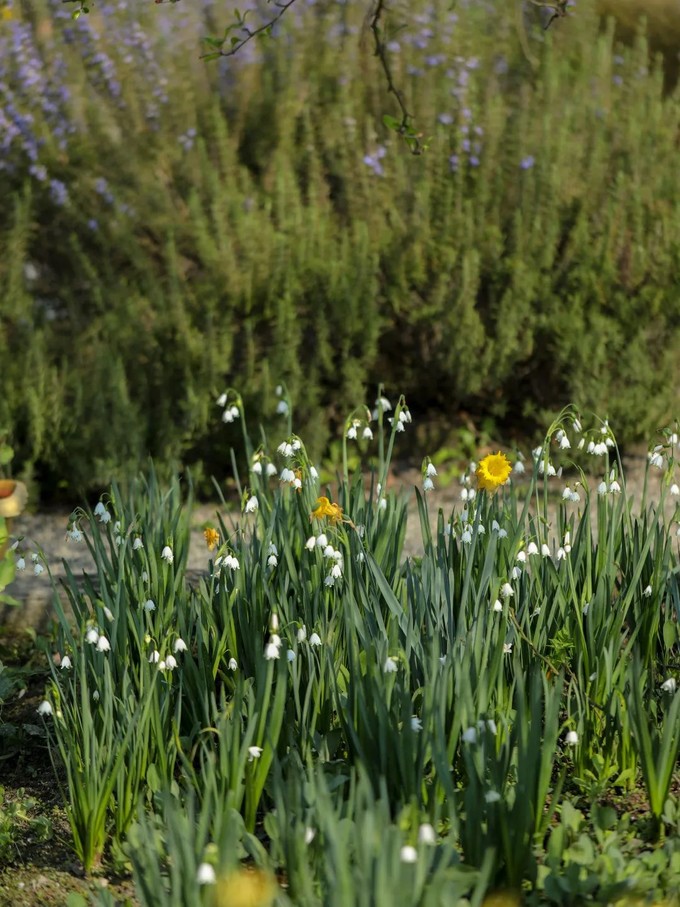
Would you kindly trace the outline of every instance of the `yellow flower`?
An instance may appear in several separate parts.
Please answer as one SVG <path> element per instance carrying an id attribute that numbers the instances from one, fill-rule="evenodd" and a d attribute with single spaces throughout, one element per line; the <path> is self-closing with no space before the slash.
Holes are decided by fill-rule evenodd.
<path id="1" fill-rule="evenodd" d="M 506 483 L 510 475 L 512 467 L 506 456 L 499 451 L 497 454 L 490 454 L 482 459 L 476 471 L 479 488 L 485 490 L 492 492 L 502 485 Z"/>
<path id="2" fill-rule="evenodd" d="M 338 505 L 330 502 L 327 497 L 322 496 L 317 499 L 316 507 L 311 514 L 312 518 L 317 519 L 328 518 L 331 523 L 336 523 L 342 521 L 342 508 Z"/>
<path id="3" fill-rule="evenodd" d="M 278 892 L 277 885 L 271 876 L 260 870 L 242 868 L 216 880 L 214 903 L 215 907 L 270 907 Z"/>
<path id="4" fill-rule="evenodd" d="M 209 527 L 204 530 L 204 537 L 209 551 L 213 551 L 219 542 L 220 538 L 219 532 L 215 529 L 211 527 Z"/>
<path id="5" fill-rule="evenodd" d="M 8 7 L 3 7 L 0 11 L 0 20 L 11 20 L 13 17 L 12 9 Z"/>
<path id="6" fill-rule="evenodd" d="M 518 907 L 521 903 L 521 897 L 518 892 L 509 890 L 503 891 L 496 891 L 486 895 L 485 899 L 482 903 L 482 907 Z"/>

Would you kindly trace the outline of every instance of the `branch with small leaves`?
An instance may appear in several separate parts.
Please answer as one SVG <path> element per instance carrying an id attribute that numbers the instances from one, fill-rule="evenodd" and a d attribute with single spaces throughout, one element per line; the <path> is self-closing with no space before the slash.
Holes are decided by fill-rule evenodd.
<path id="1" fill-rule="evenodd" d="M 205 42 L 214 49 L 202 55 L 200 59 L 207 60 L 216 59 L 220 57 L 229 57 L 238 53 L 245 45 L 258 36 L 269 36 L 275 25 L 297 0 L 289 0 L 282 2 L 278 0 L 272 4 L 278 12 L 257 28 L 250 28 L 246 23 L 246 19 L 251 10 L 247 10 L 241 14 L 239 10 L 235 10 L 235 21 L 226 27 L 222 38 L 204 38 Z"/>
<path id="2" fill-rule="evenodd" d="M 375 56 L 379 59 L 387 84 L 388 93 L 393 94 L 400 109 L 401 119 L 385 115 L 383 121 L 385 125 L 403 137 L 411 153 L 415 155 L 421 154 L 427 149 L 427 145 L 421 141 L 423 133 L 418 133 L 413 126 L 413 117 L 409 112 L 405 103 L 402 91 L 395 85 L 388 57 L 387 45 L 384 36 L 384 31 L 381 25 L 381 19 L 386 9 L 384 0 L 376 0 L 375 6 L 370 14 L 370 22 L 369 26 L 374 38 Z"/>

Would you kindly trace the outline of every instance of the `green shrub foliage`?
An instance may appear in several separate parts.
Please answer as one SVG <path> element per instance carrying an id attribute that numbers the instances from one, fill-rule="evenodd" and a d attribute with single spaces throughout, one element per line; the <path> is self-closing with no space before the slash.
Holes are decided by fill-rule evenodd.
<path id="1" fill-rule="evenodd" d="M 73 22 L 70 8 L 55 0 L 22 13 L 17 2 L 0 22 L 0 351 L 2 362 L 1 425 L 9 429 L 23 473 L 36 475 L 45 492 L 99 485 L 153 455 L 159 463 L 196 463 L 219 473 L 225 434 L 214 430 L 215 398 L 227 385 L 238 385 L 251 412 L 266 425 L 274 418 L 276 384 L 287 383 L 298 423 L 321 451 L 338 417 L 380 381 L 404 391 L 416 410 L 436 410 L 453 420 L 460 411 L 529 425 L 568 399 L 611 416 L 625 442 L 669 418 L 677 398 L 676 363 L 680 349 L 678 99 L 664 94 L 662 77 L 642 40 L 624 51 L 584 8 L 543 32 L 537 23 L 519 23 L 513 3 L 468 4 L 452 11 L 444 0 L 393 10 L 387 20 L 391 66 L 430 149 L 417 157 L 382 122 L 383 113 L 395 113 L 364 25 L 364 4 L 319 2 L 292 12 L 271 38 L 248 44 L 238 57 L 206 64 L 199 59 L 201 36 L 222 33 L 219 11 L 210 2 L 125 8 L 105 3 Z"/>

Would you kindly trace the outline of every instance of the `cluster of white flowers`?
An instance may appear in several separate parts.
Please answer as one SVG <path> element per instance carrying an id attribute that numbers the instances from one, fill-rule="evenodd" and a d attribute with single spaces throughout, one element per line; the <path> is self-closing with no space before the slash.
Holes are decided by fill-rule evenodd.
<path id="1" fill-rule="evenodd" d="M 24 537 L 22 536 L 13 541 L 10 548 L 15 554 L 15 567 L 17 571 L 24 571 L 26 567 L 25 553 L 21 545 Z M 33 571 L 36 576 L 40 575 L 44 571 L 44 567 L 39 561 L 40 559 L 38 554 L 34 553 L 30 555 L 34 566 Z"/>
<path id="2" fill-rule="evenodd" d="M 581 500 L 579 492 L 577 490 L 578 484 L 580 483 L 576 482 L 573 488 L 569 484 L 564 488 L 562 494 L 562 500 L 571 502 L 572 503 L 577 503 Z"/>
<path id="3" fill-rule="evenodd" d="M 253 461 L 251 465 L 251 471 L 257 475 L 263 475 L 263 466 L 262 462 L 263 458 L 263 453 L 258 453 L 253 456 Z M 267 477 L 270 478 L 277 475 L 278 471 L 274 463 L 267 461 L 265 471 Z"/>
<path id="4" fill-rule="evenodd" d="M 594 440 L 590 440 L 586 449 L 587 453 L 596 456 L 603 456 L 607 454 L 608 448 L 609 445 L 604 441 L 595 442 Z M 613 444 L 610 438 L 608 438 L 609 441 Z"/>
<path id="5" fill-rule="evenodd" d="M 377 421 L 380 413 L 388 412 L 392 410 L 392 404 L 385 396 L 379 396 L 375 402 L 375 408 L 372 412 L 371 417 L 373 421 Z"/>
<path id="6" fill-rule="evenodd" d="M 179 666 L 175 655 L 168 653 L 163 659 L 158 649 L 154 647 L 150 652 L 148 659 L 150 664 L 155 664 L 160 672 L 170 672 Z M 181 638 L 177 638 L 172 647 L 175 654 L 179 654 L 187 649 L 186 643 Z M 148 635 L 145 640 L 149 644 L 152 640 Z"/>
<path id="7" fill-rule="evenodd" d="M 216 401 L 217 405 L 224 409 L 222 416 L 222 421 L 226 423 L 233 423 L 236 419 L 240 417 L 240 411 L 238 406 L 234 404 L 227 406 L 228 400 L 228 392 L 223 392 Z"/>
<path id="8" fill-rule="evenodd" d="M 301 449 L 301 442 L 299 438 L 294 436 L 287 441 L 282 442 L 277 449 L 278 453 L 287 459 L 294 457 L 297 452 Z"/>
<path id="9" fill-rule="evenodd" d="M 542 446 L 539 446 L 532 450 L 532 454 L 534 461 L 537 465 L 539 475 L 546 475 L 549 477 L 560 476 L 562 472 L 562 469 L 556 470 L 552 463 L 548 460 L 546 465 L 546 459 L 544 454 L 544 450 Z"/>
<path id="10" fill-rule="evenodd" d="M 271 569 L 275 568 L 278 564 L 278 552 L 276 544 L 271 541 L 268 548 L 268 553 L 267 566 Z"/>
<path id="11" fill-rule="evenodd" d="M 404 432 L 406 424 L 410 424 L 412 421 L 412 417 L 410 411 L 405 404 L 398 409 L 397 421 L 395 427 L 395 432 Z M 394 419 L 389 417 L 388 421 L 391 425 L 394 424 Z"/>
<path id="12" fill-rule="evenodd" d="M 359 436 L 359 430 L 363 424 L 365 425 L 361 433 L 361 438 L 366 441 L 369 441 L 373 439 L 373 432 L 368 424 L 363 423 L 362 419 L 352 419 L 351 423 L 347 426 L 346 433 L 346 438 L 349 440 L 357 440 Z"/>
<path id="13" fill-rule="evenodd" d="M 558 445 L 561 450 L 569 449 L 571 448 L 571 444 L 568 437 L 566 433 L 563 429 L 559 429 L 556 434 L 555 439 Z"/>
<path id="14" fill-rule="evenodd" d="M 279 658 L 282 645 L 282 640 L 278 633 L 279 625 L 279 620 L 276 612 L 272 612 L 269 625 L 270 633 L 269 640 L 265 647 L 264 654 L 265 659 L 270 660 L 274 660 Z"/>
<path id="15" fill-rule="evenodd" d="M 228 551 L 225 555 L 219 556 L 215 559 L 214 563 L 215 575 L 218 576 L 224 566 L 232 571 L 240 570 L 240 566 L 239 559 L 229 552 Z"/>
<path id="16" fill-rule="evenodd" d="M 621 487 L 617 480 L 614 478 L 607 483 L 604 479 L 599 484 L 597 490 L 598 495 L 602 496 L 608 494 L 616 494 L 621 492 Z"/>
<path id="17" fill-rule="evenodd" d="M 424 492 L 432 491 L 434 487 L 433 477 L 437 475 L 437 471 L 436 468 L 429 458 L 427 458 L 423 465 L 423 488 Z"/>
<path id="18" fill-rule="evenodd" d="M 67 528 L 66 537 L 67 541 L 78 543 L 82 542 L 84 537 L 76 521 L 73 518 L 69 523 Z"/>
<path id="19" fill-rule="evenodd" d="M 293 487 L 297 490 L 301 489 L 302 485 L 301 479 L 297 476 L 294 471 L 287 467 L 282 470 L 279 478 L 282 485 L 283 484 L 287 484 Z"/>
<path id="20" fill-rule="evenodd" d="M 283 386 L 278 384 L 275 390 L 276 396 L 280 398 L 277 403 L 276 409 L 276 413 L 283 416 L 287 416 L 290 410 L 289 404 L 287 400 L 283 397 Z"/>
<path id="21" fill-rule="evenodd" d="M 657 467 L 655 468 L 663 469 L 664 465 L 664 461 L 662 452 L 664 448 L 663 445 L 657 445 L 648 454 L 648 459 L 650 466 Z"/>
<path id="22" fill-rule="evenodd" d="M 344 562 L 342 552 L 329 543 L 326 533 L 322 533 L 317 536 L 310 536 L 307 540 L 305 544 L 306 549 L 311 552 L 317 548 L 321 549 L 324 558 L 331 562 L 329 571 L 324 580 L 324 584 L 329 587 L 334 586 L 337 580 L 341 578 L 343 574 Z"/>
<path id="23" fill-rule="evenodd" d="M 110 643 L 107 637 L 101 633 L 100 629 L 96 625 L 91 625 L 87 630 L 85 636 L 85 642 L 91 645 L 95 646 L 96 650 L 102 653 L 108 653 L 111 648 Z"/>
<path id="24" fill-rule="evenodd" d="M 459 481 L 461 485 L 460 499 L 464 502 L 472 502 L 476 496 L 476 489 L 472 485 L 475 475 L 477 467 L 477 462 L 471 461 L 468 465 L 467 469 L 460 477 Z"/>
<path id="25" fill-rule="evenodd" d="M 461 518 L 463 520 L 460 538 L 461 543 L 466 544 L 471 544 L 475 532 L 479 535 L 485 535 L 486 529 L 482 523 L 470 524 L 467 520 L 467 511 L 465 511 Z"/>
<path id="26" fill-rule="evenodd" d="M 506 538 L 508 533 L 505 529 L 500 527 L 500 525 L 497 520 L 494 519 L 492 522 L 492 532 L 496 532 L 498 534 L 498 538 L 501 539 Z"/>
<path id="27" fill-rule="evenodd" d="M 99 501 L 94 509 L 94 515 L 98 517 L 99 521 L 104 524 L 110 523 L 111 518 L 111 513 L 107 509 L 105 505 L 102 501 Z"/>

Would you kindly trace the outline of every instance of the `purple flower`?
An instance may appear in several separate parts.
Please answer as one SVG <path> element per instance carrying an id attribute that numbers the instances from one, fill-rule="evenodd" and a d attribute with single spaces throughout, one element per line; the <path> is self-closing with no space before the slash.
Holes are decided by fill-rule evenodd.
<path id="1" fill-rule="evenodd" d="M 522 159 L 520 164 L 520 168 L 524 170 L 529 170 L 534 166 L 535 160 L 534 155 L 528 155 Z"/>
<path id="2" fill-rule="evenodd" d="M 438 121 L 443 125 L 447 126 L 453 124 L 453 116 L 449 113 L 443 113 L 438 116 Z"/>
<path id="3" fill-rule="evenodd" d="M 384 176 L 384 169 L 380 161 L 386 154 L 386 148 L 383 146 L 379 146 L 373 154 L 368 154 L 364 156 L 363 161 L 377 176 Z"/>
<path id="4" fill-rule="evenodd" d="M 38 181 L 43 182 L 47 179 L 47 172 L 46 168 L 42 165 L 38 164 L 32 164 L 29 168 L 29 173 L 37 179 Z"/>
<path id="5" fill-rule="evenodd" d="M 49 186 L 51 198 L 57 205 L 62 206 L 66 205 L 69 201 L 69 194 L 66 185 L 60 180 L 56 179 L 52 179 Z"/>

